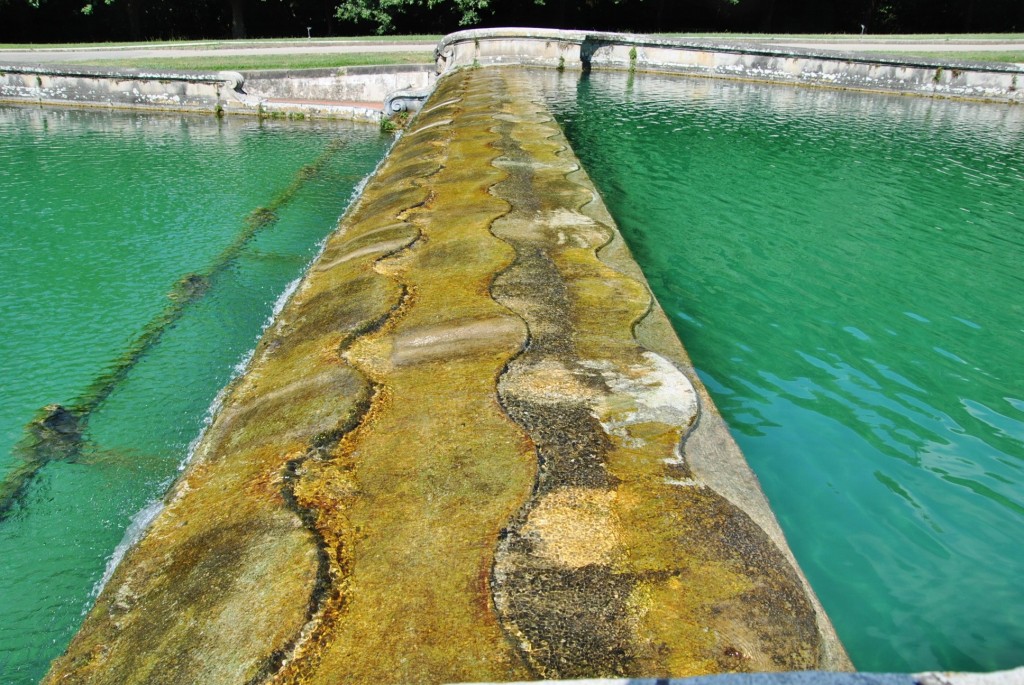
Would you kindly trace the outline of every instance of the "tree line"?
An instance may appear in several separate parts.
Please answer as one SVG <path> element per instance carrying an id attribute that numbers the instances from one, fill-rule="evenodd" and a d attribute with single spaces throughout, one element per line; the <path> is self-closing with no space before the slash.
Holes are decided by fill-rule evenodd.
<path id="1" fill-rule="evenodd" d="M 695 32 L 932 33 L 1024 31 L 1024 0 L 737 0 L 161 0 L 0 0 L 0 42 L 44 42 L 263 37 L 316 37 L 386 33 L 443 33 L 470 27 L 519 26 L 646 32 Z"/>

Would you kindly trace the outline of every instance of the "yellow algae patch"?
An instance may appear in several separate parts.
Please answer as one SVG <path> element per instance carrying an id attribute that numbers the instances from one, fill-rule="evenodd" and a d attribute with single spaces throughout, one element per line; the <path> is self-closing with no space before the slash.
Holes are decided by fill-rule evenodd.
<path id="1" fill-rule="evenodd" d="M 567 488 L 552 492 L 540 499 L 527 518 L 520 532 L 533 542 L 536 554 L 549 561 L 567 568 L 578 568 L 589 565 L 611 563 L 619 541 L 611 505 L 616 493 L 589 488 Z"/>
<path id="2" fill-rule="evenodd" d="M 493 347 L 497 339 L 508 339 L 515 348 L 521 344 L 524 332 L 521 319 L 509 316 L 493 316 L 485 319 L 456 320 L 407 330 L 396 337 L 391 354 L 392 363 L 400 365 L 442 359 L 448 359 L 484 353 Z"/>
<path id="3" fill-rule="evenodd" d="M 591 374 L 570 368 L 558 360 L 552 359 L 543 359 L 529 366 L 517 365 L 509 369 L 500 379 L 500 387 L 503 393 L 514 395 L 528 395 L 536 402 L 552 404 L 580 399 L 597 401 L 598 393 L 589 382 Z M 507 299 L 506 304 L 513 306 Z M 536 329 L 530 329 L 536 334 Z"/>

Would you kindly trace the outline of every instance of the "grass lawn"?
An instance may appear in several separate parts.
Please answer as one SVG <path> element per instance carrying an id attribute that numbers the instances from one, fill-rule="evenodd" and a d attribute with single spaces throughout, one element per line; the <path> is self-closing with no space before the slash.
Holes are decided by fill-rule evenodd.
<path id="1" fill-rule="evenodd" d="M 0 49 L 39 49 L 68 48 L 106 50 L 121 48 L 191 48 L 215 51 L 222 48 L 271 47 L 294 46 L 297 50 L 306 45 L 419 42 L 425 43 L 422 50 L 394 53 L 374 52 L 371 46 L 364 52 L 345 54 L 286 54 L 239 56 L 165 57 L 121 59 L 89 59 L 87 53 L 68 58 L 80 65 L 207 71 L 230 70 L 328 68 L 349 66 L 429 63 L 433 61 L 432 46 L 442 37 L 438 35 L 420 34 L 403 36 L 361 36 L 330 38 L 294 38 L 234 40 L 121 42 L 82 44 L 0 44 Z M 928 34 L 894 35 L 872 34 L 862 36 L 853 34 L 673 33 L 656 35 L 665 37 L 703 39 L 750 40 L 768 44 L 787 41 L 828 41 L 834 43 L 832 47 L 842 50 L 856 50 L 857 43 L 883 41 L 895 43 L 887 53 L 942 59 L 987 62 L 1024 63 L 1024 48 L 1005 51 L 934 51 L 934 45 L 929 45 L 930 51 L 915 49 L 914 43 L 1009 41 L 1024 41 L 1024 33 L 990 34 Z"/>
<path id="2" fill-rule="evenodd" d="M 928 42 L 947 41 L 1017 41 L 1024 40 L 1024 33 L 992 33 L 954 34 L 781 34 L 743 33 L 724 33 L 675 33 L 657 34 L 668 37 L 689 38 L 699 38 L 704 37 L 717 38 L 747 39 L 764 41 L 781 40 L 793 41 L 802 40 L 825 40 L 841 42 L 865 40 L 870 41 Z"/>
<path id="3" fill-rule="evenodd" d="M 363 42 L 426 42 L 435 43 L 441 39 L 442 35 L 418 34 L 414 35 L 334 37 L 308 39 L 303 37 L 264 39 L 226 40 L 200 40 L 82 43 L 0 43 L 0 49 L 14 49 L 18 50 L 74 48 L 97 49 L 132 48 L 179 48 L 201 47 L 209 49 L 222 48 L 237 48 L 267 46 L 279 46 L 283 44 L 321 44 Z"/>
<path id="4" fill-rule="evenodd" d="M 361 53 L 261 55 L 184 57 L 180 58 L 136 58 L 120 60 L 99 60 L 75 61 L 76 65 L 108 66 L 126 68 L 210 71 L 229 70 L 237 71 L 267 69 L 333 68 L 351 66 L 407 64 L 428 64 L 434 62 L 433 51 L 411 52 L 373 52 Z"/>
<path id="5" fill-rule="evenodd" d="M 910 56 L 926 57 L 936 59 L 946 59 L 962 61 L 991 62 L 1018 63 L 1024 63 L 1024 51 L 1014 52 L 990 52 L 986 51 L 972 52 L 942 52 L 906 51 L 901 50 L 898 54 Z"/>
<path id="6" fill-rule="evenodd" d="M 0 43 L 0 49 L 109 48 L 183 48 L 201 46 L 208 48 L 227 47 L 233 48 L 254 46 L 304 43 L 321 44 L 355 42 L 437 42 L 444 36 L 433 34 L 415 34 L 417 35 L 359 36 L 321 38 L 292 37 L 267 39 L 225 40 L 188 40 L 88 43 Z M 655 34 L 663 37 L 745 39 L 764 41 L 783 40 L 827 40 L 842 42 L 863 40 L 912 42 L 917 41 L 1024 41 L 1024 33 L 926 34 L 904 34 L 900 35 L 870 34 L 862 36 L 858 34 L 778 34 L 713 32 L 709 33 L 671 33 Z"/>

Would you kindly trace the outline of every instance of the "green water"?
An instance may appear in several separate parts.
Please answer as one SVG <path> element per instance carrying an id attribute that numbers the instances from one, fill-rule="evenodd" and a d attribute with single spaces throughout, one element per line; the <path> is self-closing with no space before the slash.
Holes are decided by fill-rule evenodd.
<path id="1" fill-rule="evenodd" d="M 49 404 L 89 405 L 84 447 L 72 460 L 46 463 L 0 526 L 0 683 L 36 683 L 73 634 L 129 524 L 166 491 L 206 420 L 211 403 L 253 346 L 276 301 L 316 253 L 319 241 L 334 227 L 356 187 L 382 157 L 390 141 L 373 128 L 340 124 L 305 125 L 163 115 L 0 108 L 0 478 L 13 472 L 20 462 L 12 453 L 37 409 Z M 208 287 L 192 299 L 169 300 L 175 282 L 191 272 L 207 277 Z M 125 371 L 99 404 L 86 397 L 96 379 L 119 368 Z M 161 334 L 125 365 L 127 353 L 161 321 Z M 250 214 L 259 207 L 276 207 L 274 220 L 253 223 Z"/>
<path id="2" fill-rule="evenodd" d="M 551 98 L 568 137 L 603 196 L 769 497 L 802 567 L 822 600 L 857 667 L 862 670 L 997 669 L 1024 664 L 1024 136 L 1024 109 L 656 76 L 595 74 L 577 84 L 571 77 L 549 78 Z"/>

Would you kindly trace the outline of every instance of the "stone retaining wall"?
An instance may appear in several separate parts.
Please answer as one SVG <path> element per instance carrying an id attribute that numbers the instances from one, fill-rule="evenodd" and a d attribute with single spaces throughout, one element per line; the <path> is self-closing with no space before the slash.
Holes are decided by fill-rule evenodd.
<path id="1" fill-rule="evenodd" d="M 242 73 L 227 71 L 203 73 L 54 65 L 0 65 L 0 102 L 128 108 L 225 113 L 295 115 L 374 122 L 381 120 L 384 101 L 397 92 L 427 90 L 437 78 L 433 65 L 379 66 L 305 70 L 271 70 Z"/>
<path id="2" fill-rule="evenodd" d="M 236 72 L 193 73 L 168 71 L 36 65 L 0 65 L 0 101 L 58 105 L 63 104 L 227 113 L 273 113 L 379 121 L 385 100 L 396 92 L 413 91 L 423 94 L 431 89 L 438 73 L 460 67 L 514 64 L 578 70 L 603 69 L 670 72 L 694 76 L 746 79 L 790 84 L 1015 103 L 1024 102 L 1024 69 L 1020 65 L 981 63 L 908 57 L 881 57 L 753 45 L 663 39 L 628 34 L 512 28 L 462 31 L 446 36 L 436 48 L 437 69 L 427 65 L 370 66 L 335 69 L 253 71 L 244 76 Z"/>
<path id="3" fill-rule="evenodd" d="M 432 86 L 436 79 L 436 72 L 433 65 L 401 65 L 397 66 L 370 66 L 324 69 L 246 71 L 244 90 L 266 97 L 303 100 L 372 102 L 383 103 L 388 96 L 396 92 L 406 90 L 422 90 Z"/>
<path id="4" fill-rule="evenodd" d="M 141 108 L 180 111 L 202 111 L 213 112 L 230 105 L 234 100 L 233 91 L 242 76 L 232 72 L 206 73 L 186 73 L 167 71 L 36 65 L 0 65 L 0 101 L 57 105 L 75 104 L 119 108 Z"/>
<path id="5" fill-rule="evenodd" d="M 705 77 L 733 78 L 801 85 L 860 90 L 911 93 L 920 95 L 1024 103 L 1024 69 L 1020 65 L 983 63 L 902 56 L 869 56 L 827 51 L 712 42 L 663 39 L 628 34 L 530 29 L 489 29 L 463 31 L 447 35 L 436 48 L 439 69 L 500 64 L 518 64 L 571 69 L 609 69 L 669 72 Z"/>

